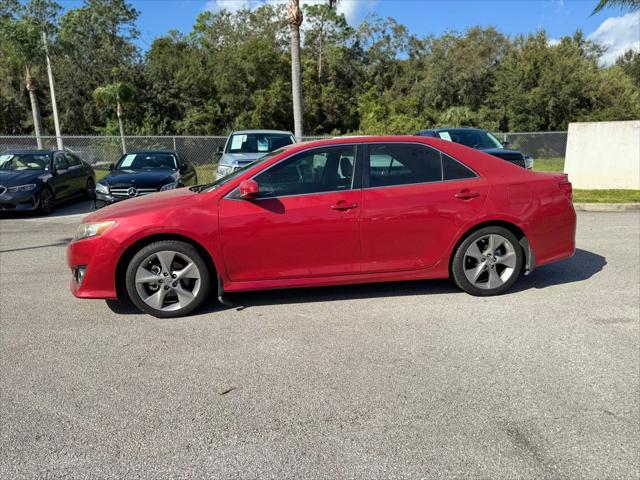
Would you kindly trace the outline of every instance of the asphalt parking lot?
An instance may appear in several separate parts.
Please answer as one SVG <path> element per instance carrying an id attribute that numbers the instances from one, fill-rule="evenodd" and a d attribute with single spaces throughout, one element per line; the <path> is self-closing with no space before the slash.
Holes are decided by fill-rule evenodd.
<path id="1" fill-rule="evenodd" d="M 520 280 L 515 291 L 497 298 L 475 298 L 462 293 L 446 280 L 239 294 L 232 296 L 235 308 L 221 308 L 214 301 L 198 315 L 178 320 L 161 320 L 109 306 L 103 301 L 78 301 L 69 294 L 64 249 L 81 217 L 65 209 L 54 218 L 13 218 L 0 220 L 0 478 L 463 478 L 638 478 L 640 442 L 640 217 L 639 213 L 579 213 L 577 252 L 572 259 L 540 269 Z"/>

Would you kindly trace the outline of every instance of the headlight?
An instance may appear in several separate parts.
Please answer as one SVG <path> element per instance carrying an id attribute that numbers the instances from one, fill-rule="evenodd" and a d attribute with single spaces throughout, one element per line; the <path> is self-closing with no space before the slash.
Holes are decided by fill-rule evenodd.
<path id="1" fill-rule="evenodd" d="M 114 221 L 106 221 L 108 222 L 90 223 L 83 223 L 78 226 L 75 235 L 74 240 L 78 240 L 94 236 L 100 235 L 104 233 L 115 225 L 117 223 Z"/>
<path id="2" fill-rule="evenodd" d="M 24 192 L 33 190 L 36 188 L 36 184 L 27 184 L 23 185 L 15 186 L 7 188 L 8 191 L 12 193 L 19 192 Z"/>
<path id="3" fill-rule="evenodd" d="M 219 165 L 217 169 L 217 177 L 220 178 L 224 177 L 232 173 L 234 169 L 233 166 L 229 165 Z"/>
<path id="4" fill-rule="evenodd" d="M 533 169 L 534 163 L 534 159 L 531 157 L 527 155 L 524 156 L 525 167 L 528 169 Z"/>
<path id="5" fill-rule="evenodd" d="M 107 194 L 107 195 L 109 194 L 109 190 L 108 186 L 105 185 L 100 183 L 97 183 L 96 186 L 96 191 L 100 193 Z"/>
<path id="6" fill-rule="evenodd" d="M 165 191 L 174 189 L 178 187 L 178 183 L 176 182 L 172 182 L 167 184 L 166 184 L 160 188 L 160 191 Z"/>

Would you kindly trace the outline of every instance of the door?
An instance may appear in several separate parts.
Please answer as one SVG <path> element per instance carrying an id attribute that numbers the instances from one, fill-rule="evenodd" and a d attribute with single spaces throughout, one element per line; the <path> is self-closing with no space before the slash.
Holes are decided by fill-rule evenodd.
<path id="1" fill-rule="evenodd" d="M 355 145 L 343 145 L 318 148 L 297 154 L 280 162 L 254 177 L 259 186 L 259 194 L 256 200 L 241 200 L 235 190 L 219 201 L 219 228 L 222 251 L 227 272 L 232 281 L 250 281 L 333 275 L 351 274 L 360 272 L 359 216 L 362 191 L 354 185 Z"/>
<path id="2" fill-rule="evenodd" d="M 431 267 L 441 259 L 460 228 L 480 213 L 488 191 L 486 181 L 461 163 L 425 145 L 408 143 L 381 143 L 369 145 L 365 158 L 361 232 L 362 242 L 363 273 L 417 270 Z"/>
<path id="3" fill-rule="evenodd" d="M 87 177 L 85 169 L 80 159 L 73 155 L 69 153 L 65 153 L 65 157 L 69 166 L 69 170 L 72 178 L 73 185 L 72 189 L 74 194 L 84 194 L 86 186 L 86 181 Z"/>
<path id="4" fill-rule="evenodd" d="M 60 200 L 72 196 L 77 191 L 77 180 L 75 177 L 75 173 L 71 168 L 65 154 L 61 152 L 54 153 L 53 164 L 53 176 L 49 183 L 53 187 L 56 200 Z"/>

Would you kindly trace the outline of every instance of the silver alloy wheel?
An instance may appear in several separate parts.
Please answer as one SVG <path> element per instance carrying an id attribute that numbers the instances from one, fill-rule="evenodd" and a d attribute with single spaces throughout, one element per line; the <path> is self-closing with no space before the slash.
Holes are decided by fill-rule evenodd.
<path id="1" fill-rule="evenodd" d="M 196 298 L 201 286 L 201 274 L 195 262 L 185 254 L 174 251 L 159 251 L 148 256 L 139 266 L 136 271 L 135 280 L 136 291 L 140 297 L 147 305 L 156 310 L 173 311 L 181 309 L 187 306 Z"/>
<path id="2" fill-rule="evenodd" d="M 513 244 L 506 238 L 497 234 L 490 234 L 478 238 L 469 245 L 464 255 L 463 262 L 463 270 L 468 281 L 473 285 L 482 289 L 494 289 L 500 287 L 509 280 L 514 273 L 517 261 L 516 253 Z"/>

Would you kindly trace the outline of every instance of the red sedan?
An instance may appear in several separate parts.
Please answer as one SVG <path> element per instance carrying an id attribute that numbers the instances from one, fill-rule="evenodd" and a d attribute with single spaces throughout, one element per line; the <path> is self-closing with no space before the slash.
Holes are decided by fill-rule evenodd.
<path id="1" fill-rule="evenodd" d="M 210 185 L 174 190 L 115 204 L 86 217 L 66 251 L 72 273 L 71 290 L 76 297 L 114 299 L 128 296 L 139 309 L 157 317 L 177 317 L 195 310 L 215 289 L 220 300 L 226 292 L 451 277 L 463 291 L 480 296 L 500 294 L 510 288 L 522 272 L 569 257 L 574 253 L 576 218 L 572 202 L 572 188 L 565 175 L 532 172 L 465 146 L 431 137 L 393 137 L 340 138 L 292 145 L 273 152 Z"/>

